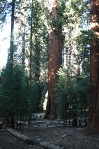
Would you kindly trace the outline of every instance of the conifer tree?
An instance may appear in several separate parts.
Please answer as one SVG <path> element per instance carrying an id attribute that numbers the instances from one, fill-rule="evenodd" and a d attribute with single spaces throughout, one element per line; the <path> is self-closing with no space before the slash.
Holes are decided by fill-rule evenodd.
<path id="1" fill-rule="evenodd" d="M 13 78 L 13 61 L 14 47 L 14 24 L 15 10 L 15 4 L 16 0 L 12 0 L 11 5 L 12 6 L 11 13 L 11 28 L 10 43 L 10 49 L 8 61 L 10 62 L 8 62 L 9 68 L 8 75 L 10 80 L 9 85 L 10 90 L 12 90 Z M 10 119 L 11 127 L 14 127 L 14 116 L 13 111 L 14 110 L 10 111 Z M 13 100 L 11 93 L 10 94 L 9 98 L 10 98 L 10 102 L 14 102 L 12 101 L 11 100 Z M 13 107 L 10 108 L 13 109 Z"/>
<path id="2" fill-rule="evenodd" d="M 99 80 L 98 82 L 99 74 L 99 1 L 97 0 L 91 0 L 90 7 L 90 28 L 93 34 L 90 41 L 90 70 L 91 86 L 90 103 L 90 110 L 89 121 L 89 125 L 88 127 L 90 132 L 95 133 L 99 133 L 99 88 L 98 90 L 99 86 Z"/>
<path id="3" fill-rule="evenodd" d="M 56 94 L 54 89 L 55 81 L 56 83 L 57 74 L 56 74 L 58 70 L 62 63 L 62 48 L 63 44 L 62 37 L 62 26 L 61 21 L 60 23 L 58 19 L 61 19 L 62 12 L 59 12 L 59 3 L 58 3 L 59 1 L 54 0 L 48 3 L 51 5 L 49 5 L 50 11 L 49 17 L 51 24 L 50 28 L 49 29 L 49 52 L 48 69 L 48 99 L 46 112 L 45 117 L 51 117 L 49 118 L 54 119 L 56 116 Z"/>

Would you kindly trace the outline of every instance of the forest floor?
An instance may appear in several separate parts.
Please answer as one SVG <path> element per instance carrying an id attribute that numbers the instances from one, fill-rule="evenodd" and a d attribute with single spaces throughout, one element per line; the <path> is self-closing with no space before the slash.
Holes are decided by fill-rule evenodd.
<path id="1" fill-rule="evenodd" d="M 51 144 L 58 144 L 56 145 L 62 146 L 66 149 L 99 149 L 99 136 L 97 135 L 92 135 L 86 134 L 85 129 L 86 128 L 82 128 L 64 127 L 29 127 L 25 127 L 24 129 L 20 130 L 18 130 L 20 133 L 26 135 L 28 137 L 33 138 L 33 139 L 47 142 Z M 38 146 L 34 146 L 24 143 L 26 142 L 21 141 L 6 131 L 4 130 L 0 130 L 0 149 L 42 149 L 44 148 Z"/>
<path id="2" fill-rule="evenodd" d="M 38 120 L 39 126 L 34 124 L 30 127 L 29 128 L 26 124 L 20 131 L 20 129 L 16 129 L 16 131 L 23 135 L 24 135 L 32 139 L 44 142 L 48 142 L 50 144 L 55 144 L 55 145 L 64 147 L 66 149 L 99 149 L 99 135 L 91 135 L 85 132 L 86 128 L 84 127 L 65 127 L 57 125 L 56 127 L 55 123 L 50 123 L 50 121 L 43 120 L 45 119 L 43 118 L 38 118 L 35 120 Z M 0 130 L 0 149 L 43 149 L 42 147 L 34 145 L 30 145 L 23 141 L 15 137 L 10 133 L 5 130 Z M 42 123 L 42 119 L 43 121 L 45 123 Z M 50 125 L 47 125 L 48 124 Z"/>

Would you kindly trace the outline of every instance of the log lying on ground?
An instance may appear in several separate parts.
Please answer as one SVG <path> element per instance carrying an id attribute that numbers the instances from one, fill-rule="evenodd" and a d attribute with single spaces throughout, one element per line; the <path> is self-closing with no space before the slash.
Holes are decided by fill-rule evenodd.
<path id="1" fill-rule="evenodd" d="M 13 129 L 11 128 L 6 128 L 5 130 L 10 133 L 17 138 L 29 144 L 36 145 L 43 147 L 45 149 L 65 149 L 65 148 L 57 145 L 51 144 L 47 142 L 37 141 L 39 140 L 34 140 L 31 138 L 21 134 Z"/>

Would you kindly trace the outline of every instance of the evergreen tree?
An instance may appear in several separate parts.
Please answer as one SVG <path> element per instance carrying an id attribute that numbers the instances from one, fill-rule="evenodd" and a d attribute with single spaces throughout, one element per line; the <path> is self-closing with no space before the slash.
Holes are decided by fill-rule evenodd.
<path id="1" fill-rule="evenodd" d="M 6 66 L 6 67 L 2 72 L 2 76 L 5 78 L 1 86 L 0 99 L 0 104 L 1 110 L 0 114 L 8 120 L 7 123 L 11 124 L 12 128 L 13 127 L 14 127 L 15 122 L 17 119 L 21 120 L 22 118 L 28 114 L 29 104 L 29 96 L 28 98 L 29 90 L 28 79 L 21 67 L 18 65 L 14 66 L 13 70 L 13 74 L 12 78 L 10 78 L 8 74 L 9 72 L 10 67 L 9 62 Z M 12 80 L 13 83 L 11 87 L 9 87 L 9 85 L 11 81 Z M 12 119 L 13 121 L 13 125 L 12 127 Z M 25 91 L 25 95 L 24 93 Z"/>
<path id="2" fill-rule="evenodd" d="M 93 133 L 99 133 L 99 104 L 98 88 L 99 84 L 98 82 L 99 74 L 99 66 L 98 68 L 99 62 L 99 27 L 98 23 L 99 17 L 99 4 L 98 0 L 91 0 L 90 7 L 90 28 L 93 34 L 91 37 L 90 44 L 90 50 L 91 48 L 90 55 L 90 72 L 91 86 L 90 103 L 90 108 L 89 125 L 89 131 Z"/>
<path id="3" fill-rule="evenodd" d="M 62 25 L 60 19 L 61 21 L 61 15 L 63 14 L 59 14 L 63 12 L 59 12 L 61 6 L 62 5 L 58 6 L 59 5 L 57 1 L 52 1 L 48 4 L 51 4 L 47 7 L 49 7 L 50 13 L 49 17 L 50 21 L 50 25 L 51 25 L 49 29 L 49 54 L 48 71 L 48 98 L 47 107 L 45 115 L 45 117 L 51 117 L 49 118 L 54 119 L 56 116 L 56 104 L 55 100 L 56 98 L 55 92 L 53 88 L 55 84 L 57 75 L 56 74 L 58 70 L 62 63 L 62 48 L 63 44 L 62 37 Z M 59 18 L 59 22 L 58 20 Z"/>
<path id="4" fill-rule="evenodd" d="M 4 22 L 6 21 L 7 13 L 9 12 L 10 6 L 8 1 L 6 0 L 1 0 L 0 3 L 0 24 L 2 28 Z"/>
<path id="5" fill-rule="evenodd" d="M 89 106 L 90 83 L 90 79 L 89 76 L 84 73 L 80 74 L 79 76 L 75 75 L 72 75 L 71 71 L 70 69 L 66 70 L 68 69 L 61 67 L 58 72 L 58 77 L 57 82 L 55 86 L 55 89 L 57 93 L 57 113 L 58 117 L 64 120 L 64 121 L 70 118 L 73 119 L 73 125 L 76 126 L 77 126 L 77 119 L 79 119 L 83 116 L 84 118 L 84 114 L 86 118 L 86 110 Z M 81 114 L 83 113 L 80 114 L 81 109 L 84 109 L 82 110 L 85 111 L 82 116 Z M 73 113 L 70 115 L 70 113 L 69 113 L 72 109 Z"/>

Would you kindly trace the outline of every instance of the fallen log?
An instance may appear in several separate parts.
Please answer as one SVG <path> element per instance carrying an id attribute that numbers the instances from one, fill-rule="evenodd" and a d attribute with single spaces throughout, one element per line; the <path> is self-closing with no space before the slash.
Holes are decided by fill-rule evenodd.
<path id="1" fill-rule="evenodd" d="M 6 131 L 12 134 L 12 135 L 20 140 L 32 145 L 37 145 L 43 147 L 45 149 L 65 149 L 65 148 L 57 145 L 48 143 L 49 142 L 44 142 L 37 140 L 35 140 L 31 138 L 21 134 L 13 129 L 11 128 L 5 128 Z"/>

